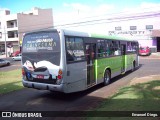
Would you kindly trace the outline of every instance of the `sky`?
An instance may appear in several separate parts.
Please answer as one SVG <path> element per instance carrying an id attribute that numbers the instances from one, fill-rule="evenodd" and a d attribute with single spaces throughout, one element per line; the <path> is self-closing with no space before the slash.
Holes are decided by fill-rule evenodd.
<path id="1" fill-rule="evenodd" d="M 61 24 L 61 22 L 64 22 L 64 18 L 67 21 L 72 21 L 73 23 L 73 19 L 85 18 L 84 19 L 92 17 L 99 17 L 105 15 L 110 15 L 114 13 L 120 14 L 121 13 L 128 13 L 129 11 L 132 12 L 146 11 L 154 9 L 155 10 L 160 10 L 160 0 L 0 0 L 0 10 L 7 9 L 8 9 L 11 11 L 11 15 L 13 13 L 23 12 L 31 10 L 31 8 L 35 7 L 44 8 L 52 8 L 53 12 L 54 23 L 55 22 Z"/>

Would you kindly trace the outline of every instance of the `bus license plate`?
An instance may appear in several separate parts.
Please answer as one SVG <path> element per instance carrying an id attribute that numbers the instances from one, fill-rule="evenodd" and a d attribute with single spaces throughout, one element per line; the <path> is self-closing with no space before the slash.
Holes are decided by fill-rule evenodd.
<path id="1" fill-rule="evenodd" d="M 44 79 L 44 75 L 37 75 L 37 78 L 40 79 Z"/>

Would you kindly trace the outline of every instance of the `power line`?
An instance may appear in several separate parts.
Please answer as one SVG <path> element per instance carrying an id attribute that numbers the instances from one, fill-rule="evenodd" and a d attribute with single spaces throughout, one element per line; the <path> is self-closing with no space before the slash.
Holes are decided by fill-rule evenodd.
<path id="1" fill-rule="evenodd" d="M 92 25 L 98 22 L 98 24 L 103 23 L 107 23 L 118 22 L 131 20 L 135 20 L 136 18 L 136 20 L 141 19 L 145 19 L 152 18 L 156 16 L 160 16 L 160 13 L 155 14 L 142 16 L 136 16 L 126 17 L 125 19 L 123 18 L 118 18 L 114 19 L 116 18 L 104 19 L 94 20 L 82 22 L 73 23 L 69 24 L 65 24 L 54 26 L 55 27 L 62 26 L 60 27 L 65 26 L 70 26 L 68 27 L 73 26 L 71 27 L 76 26 L 77 26 L 77 24 Z M 103 21 L 104 22 L 99 22 L 99 21 Z M 148 18 L 145 18 L 146 17 Z M 92 22 L 94 23 L 91 23 Z M 87 23 L 89 24 L 86 24 Z"/>
<path id="2" fill-rule="evenodd" d="M 138 19 L 136 20 L 141 19 L 145 19 L 152 18 L 156 16 L 156 17 L 159 16 L 160 16 L 160 12 L 154 12 L 154 13 L 147 15 L 142 15 L 144 16 L 138 15 L 127 17 L 120 17 L 114 18 L 102 19 L 92 20 L 80 22 L 71 23 L 58 25 L 54 26 L 51 26 L 43 29 L 51 28 L 56 27 L 54 28 L 58 27 L 62 27 L 69 26 L 66 28 L 71 27 L 82 26 L 87 25 L 91 25 L 98 24 L 107 23 L 118 22 L 131 20 Z"/>
<path id="3" fill-rule="evenodd" d="M 117 15 L 121 14 L 125 15 L 127 12 L 127 14 L 132 12 L 132 14 L 137 14 L 135 11 L 134 13 L 131 11 L 123 11 L 125 12 L 120 12 L 110 13 L 104 14 L 99 16 L 99 15 L 89 17 L 85 17 L 82 19 L 91 18 L 103 16 L 115 15 L 119 14 Z M 147 8 L 143 8 L 142 10 L 151 10 L 152 9 L 153 11 L 153 8 L 154 7 L 145 7 Z M 160 11 L 160 5 L 155 7 L 154 8 L 155 9 L 157 9 L 157 7 Z M 143 12 L 142 14 L 146 13 L 150 13 L 148 12 Z M 139 12 L 138 14 L 140 14 Z M 150 11 L 150 12 L 151 12 L 152 11 Z"/>
<path id="4" fill-rule="evenodd" d="M 153 12 L 155 13 L 150 13 L 149 15 L 147 14 L 142 16 L 140 15 L 131 16 L 127 17 L 129 16 L 125 17 L 118 17 L 114 18 L 100 19 L 86 21 L 80 22 L 71 23 L 67 24 L 63 24 L 59 25 L 46 27 L 47 28 L 37 29 L 40 30 L 47 29 L 57 27 L 65 27 L 66 25 L 66 28 L 72 27 L 83 26 L 88 25 L 101 24 L 106 23 L 119 22 L 131 20 L 146 19 L 155 17 L 160 16 L 160 12 Z M 17 33 L 20 33 L 18 34 L 22 33 L 31 32 L 29 31 L 22 31 Z M 37 24 L 39 25 L 35 25 L 33 26 L 45 25 L 47 24 Z"/>
<path id="5" fill-rule="evenodd" d="M 133 16 L 129 16 L 125 17 L 127 15 L 122 15 L 124 16 L 116 17 L 106 18 L 100 19 L 86 20 L 88 21 L 77 22 L 64 24 L 60 24 L 55 26 L 55 27 L 60 26 L 64 26 L 74 24 L 78 24 L 88 22 L 100 21 L 108 19 L 108 20 L 115 19 L 124 19 L 128 17 L 129 18 Z M 142 15 L 145 14 L 149 14 L 160 13 L 160 11 L 156 12 L 147 12 L 139 13 L 139 15 L 140 17 L 142 13 Z M 44 25 L 44 23 L 40 23 L 42 24 L 30 25 L 33 26 L 37 26 Z M 24 26 L 26 25 L 22 26 L 21 27 L 21 28 L 25 28 L 29 26 L 28 25 Z M 110 15 L 114 16 L 112 15 L 114 14 L 103 14 L 109 16 Z M 117 14 L 119 14 L 124 13 L 126 12 L 122 12 L 118 13 L 114 13 Z M 86 17 L 84 18 L 83 19 L 89 18 L 93 18 L 91 17 Z M 94 16 L 99 18 L 101 16 Z M 45 25 L 49 24 L 51 23 L 45 23 Z M 151 9 L 149 8 L 144 8 L 147 9 Z"/>

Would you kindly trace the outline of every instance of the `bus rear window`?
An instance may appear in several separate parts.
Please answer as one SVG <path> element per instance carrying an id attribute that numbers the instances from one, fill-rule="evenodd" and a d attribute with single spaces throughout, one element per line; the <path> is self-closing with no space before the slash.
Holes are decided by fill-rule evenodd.
<path id="1" fill-rule="evenodd" d="M 60 42 L 59 38 L 60 40 L 58 33 L 56 32 L 57 33 L 53 32 L 39 32 L 35 33 L 28 34 L 24 37 L 23 42 L 23 50 L 22 48 L 23 53 L 28 52 L 43 52 L 52 51 L 59 52 L 60 50 Z"/>
<path id="2" fill-rule="evenodd" d="M 60 55 L 61 51 L 60 46 L 60 39 L 59 35 L 57 31 L 46 31 L 42 32 L 38 32 L 26 34 L 24 37 L 22 47 L 22 61 L 23 65 L 26 61 L 30 61 L 33 64 L 38 62 L 45 61 L 49 62 L 55 65 L 59 66 L 60 62 Z"/>

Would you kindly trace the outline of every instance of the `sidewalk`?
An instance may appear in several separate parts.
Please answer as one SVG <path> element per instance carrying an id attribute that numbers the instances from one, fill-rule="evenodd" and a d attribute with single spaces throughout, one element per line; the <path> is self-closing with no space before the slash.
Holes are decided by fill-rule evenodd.
<path id="1" fill-rule="evenodd" d="M 0 59 L 6 58 L 6 55 L 0 55 Z"/>
<path id="2" fill-rule="evenodd" d="M 156 56 L 160 56 L 160 52 L 156 52 L 158 53 L 152 53 L 152 55 Z"/>
<path id="3" fill-rule="evenodd" d="M 160 59 L 160 52 L 156 52 L 158 53 L 151 53 L 151 55 L 147 56 L 140 56 L 140 58 L 145 59 Z"/>
<path id="4" fill-rule="evenodd" d="M 156 80 L 160 81 L 160 75 L 150 75 L 148 76 L 137 78 L 132 79 L 130 83 L 129 84 L 129 85 L 133 85 L 137 84 L 144 83 L 152 81 L 156 81 L 154 80 L 158 81 Z M 159 88 L 160 90 L 160 85 Z"/>

